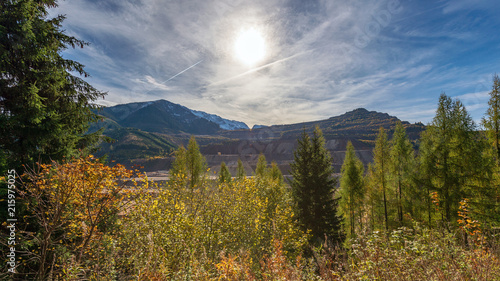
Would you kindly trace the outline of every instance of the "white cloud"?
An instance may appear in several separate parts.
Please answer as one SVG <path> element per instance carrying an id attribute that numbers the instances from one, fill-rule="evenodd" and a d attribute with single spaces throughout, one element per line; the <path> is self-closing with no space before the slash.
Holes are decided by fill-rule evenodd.
<path id="1" fill-rule="evenodd" d="M 163 98 L 195 109 L 254 124 L 292 123 L 330 117 L 358 107 L 401 114 L 399 118 L 428 121 L 432 118 L 430 104 L 443 91 L 458 95 L 473 91 L 479 76 L 483 77 L 493 69 L 494 62 L 477 66 L 455 64 L 456 60 L 466 59 L 459 56 L 460 48 L 468 48 L 473 60 L 477 36 L 487 36 L 487 30 L 478 35 L 478 30 L 466 28 L 458 24 L 464 19 L 446 15 L 477 7 L 491 7 L 493 2 L 482 3 L 460 0 L 421 5 L 410 1 L 343 1 L 337 0 L 295 1 L 273 0 L 243 1 L 216 0 L 126 1 L 111 0 L 101 1 L 80 1 L 62 1 L 56 12 L 68 15 L 63 27 L 71 34 L 88 41 L 93 45 L 82 50 L 69 50 L 66 54 L 85 64 L 93 76 L 89 81 L 98 88 L 109 92 L 105 102 L 119 103 L 158 99 Z M 256 26 L 263 31 L 270 51 L 264 66 L 250 71 L 235 60 L 232 51 L 234 39 L 238 31 L 247 26 Z"/>

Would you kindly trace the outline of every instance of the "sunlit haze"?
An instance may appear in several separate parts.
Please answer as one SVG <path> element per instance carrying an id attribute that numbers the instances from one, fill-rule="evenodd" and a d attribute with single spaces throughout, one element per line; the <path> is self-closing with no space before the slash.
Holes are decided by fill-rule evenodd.
<path id="1" fill-rule="evenodd" d="M 235 53 L 236 57 L 246 65 L 253 66 L 264 58 L 265 54 L 265 41 L 262 35 L 259 31 L 253 28 L 243 30 L 239 33 L 235 42 Z"/>
<path id="2" fill-rule="evenodd" d="M 59 1 L 59 8 L 52 10 L 50 17 L 60 14 L 67 16 L 62 26 L 68 34 L 88 42 L 89 47 L 64 50 L 64 57 L 83 63 L 92 77 L 85 79 L 99 90 L 108 92 L 107 98 L 98 102 L 107 105 L 164 99 L 185 106 L 249 124 L 286 124 L 324 119 L 361 107 L 374 111 L 384 112 L 410 122 L 429 122 L 434 116 L 439 95 L 443 92 L 462 101 L 476 122 L 485 114 L 493 74 L 500 71 L 500 0 L 452 0 L 430 1 L 388 0 L 308 0 L 230 0 L 189 1 L 82 0 L 77 1 Z"/>

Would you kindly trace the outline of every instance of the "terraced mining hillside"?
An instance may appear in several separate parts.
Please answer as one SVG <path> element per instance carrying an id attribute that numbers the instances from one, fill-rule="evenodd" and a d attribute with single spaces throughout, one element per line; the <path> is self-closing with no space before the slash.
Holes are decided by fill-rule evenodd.
<path id="1" fill-rule="evenodd" d="M 238 159 L 243 161 L 248 175 L 252 174 L 255 168 L 259 154 L 264 154 L 269 162 L 275 161 L 285 175 L 289 174 L 289 166 L 293 159 L 293 152 L 296 148 L 297 142 L 304 130 L 310 134 L 318 125 L 322 130 L 326 140 L 326 146 L 333 156 L 335 172 L 339 172 L 345 155 L 345 149 L 348 141 L 352 142 L 360 159 L 367 165 L 372 159 L 372 151 L 377 133 L 380 127 L 384 127 L 388 132 L 390 138 L 394 128 L 399 119 L 390 115 L 360 108 L 335 117 L 324 120 L 288 125 L 280 125 L 257 128 L 259 129 L 222 130 L 210 135 L 197 135 L 196 138 L 211 170 L 218 171 L 221 162 L 224 161 L 228 166 L 231 172 L 235 173 Z M 190 135 L 186 134 L 163 135 L 168 142 L 170 151 L 162 150 L 163 154 L 155 156 L 150 152 L 146 158 L 137 157 L 120 160 L 128 165 L 141 165 L 147 171 L 169 170 L 173 160 L 172 153 L 172 148 L 181 145 L 186 145 Z M 412 124 L 402 121 L 411 140 L 415 141 L 426 127 L 420 123 Z M 161 138 L 163 134 L 155 134 L 155 137 Z M 151 147 L 159 151 L 159 147 L 151 145 Z M 142 144 L 138 139 L 136 145 Z M 141 134 L 135 134 L 136 139 Z M 155 142 L 158 146 L 162 142 Z"/>

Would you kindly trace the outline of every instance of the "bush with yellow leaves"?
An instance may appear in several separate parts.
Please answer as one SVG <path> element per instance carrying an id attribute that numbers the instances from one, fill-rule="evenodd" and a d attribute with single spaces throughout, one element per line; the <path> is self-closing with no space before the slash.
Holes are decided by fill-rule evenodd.
<path id="1" fill-rule="evenodd" d="M 23 239 L 26 251 L 21 254 L 26 257 L 24 263 L 19 267 L 21 271 L 30 272 L 30 279 L 44 280 L 51 279 L 69 279 L 87 275 L 89 271 L 98 269 L 95 262 L 88 262 L 97 256 L 103 247 L 101 243 L 106 233 L 112 232 L 119 210 L 124 208 L 128 200 L 123 200 L 127 195 L 128 191 L 127 184 L 134 182 L 132 178 L 137 176 L 135 172 L 128 170 L 123 166 L 118 164 L 113 167 L 106 166 L 90 155 L 86 158 L 71 160 L 64 164 L 55 163 L 49 164 L 40 164 L 34 169 L 25 173 L 20 190 L 20 194 L 26 205 L 28 216 L 24 218 L 26 222 L 30 221 L 35 224 L 31 231 L 25 231 Z"/>
<path id="2" fill-rule="evenodd" d="M 213 275 L 216 269 L 215 265 L 220 261 L 221 256 L 235 256 L 244 253 L 253 269 L 258 269 L 261 256 L 270 255 L 273 249 L 273 241 L 278 240 L 282 241 L 284 254 L 292 258 L 299 254 L 307 241 L 307 235 L 300 231 L 296 223 L 289 194 L 284 185 L 278 181 L 270 179 L 258 182 L 254 179 L 243 179 L 229 183 L 206 182 L 201 186 L 193 189 L 174 181 L 162 186 L 153 185 L 137 194 L 133 202 L 133 207 L 123 221 L 123 248 L 126 248 L 128 264 L 135 264 L 134 274 L 141 279 L 147 276 L 159 276 L 167 280 L 186 278 L 190 279 Z"/>

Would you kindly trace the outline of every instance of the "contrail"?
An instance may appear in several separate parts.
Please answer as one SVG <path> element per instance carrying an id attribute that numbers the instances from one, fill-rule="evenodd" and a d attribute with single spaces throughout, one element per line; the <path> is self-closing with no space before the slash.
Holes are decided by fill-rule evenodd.
<path id="1" fill-rule="evenodd" d="M 167 83 L 168 82 L 178 76 L 190 69 L 194 67 L 203 61 L 204 60 L 200 60 L 200 61 L 185 69 L 173 76 L 165 81 L 160 83 L 161 84 Z"/>
<path id="2" fill-rule="evenodd" d="M 293 58 L 304 54 L 313 51 L 311 50 L 303 52 L 284 58 L 265 65 L 249 70 L 245 72 L 232 77 L 224 80 L 212 83 L 206 86 L 207 87 L 223 84 L 235 79 L 260 70 L 268 67 L 278 63 L 286 61 Z"/>

